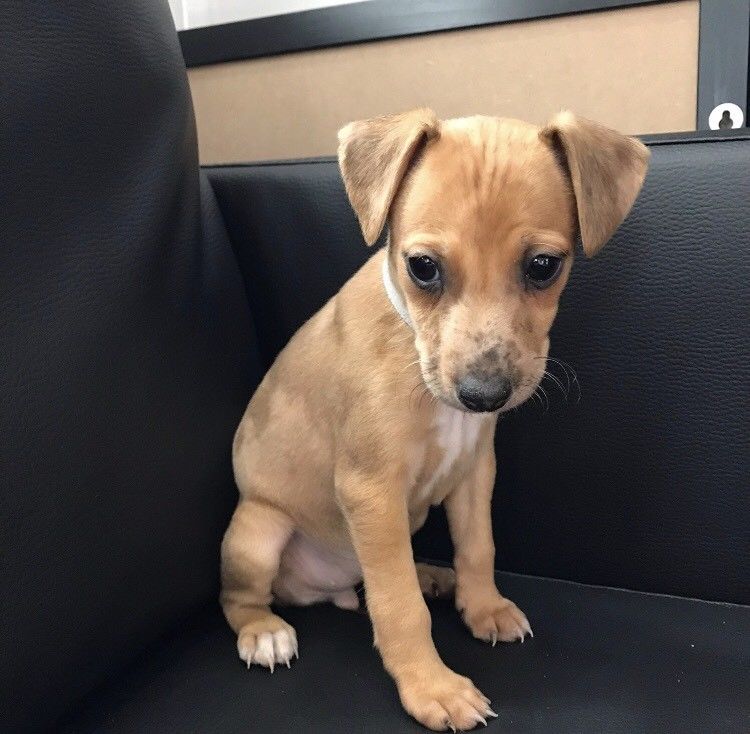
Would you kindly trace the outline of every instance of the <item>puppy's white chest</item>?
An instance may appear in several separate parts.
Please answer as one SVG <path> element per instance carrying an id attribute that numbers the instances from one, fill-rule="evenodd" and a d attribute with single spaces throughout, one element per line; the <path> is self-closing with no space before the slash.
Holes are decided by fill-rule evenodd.
<path id="1" fill-rule="evenodd" d="M 430 443 L 425 452 L 425 465 L 415 488 L 416 501 L 435 503 L 442 501 L 445 493 L 438 491 L 443 480 L 452 473 L 459 458 L 463 455 L 472 455 L 476 449 L 480 431 L 483 423 L 483 417 L 462 412 L 447 406 L 439 406 L 436 413 Z M 437 462 L 429 460 L 437 455 Z"/>

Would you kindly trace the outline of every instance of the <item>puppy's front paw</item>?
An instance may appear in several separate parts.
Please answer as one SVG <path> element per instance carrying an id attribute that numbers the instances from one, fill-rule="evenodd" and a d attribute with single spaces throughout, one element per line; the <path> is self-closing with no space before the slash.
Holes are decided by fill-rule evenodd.
<path id="1" fill-rule="evenodd" d="M 249 623 L 241 629 L 238 636 L 237 645 L 240 658 L 245 661 L 249 670 L 251 664 L 256 664 L 269 668 L 272 673 L 276 664 L 284 664 L 289 668 L 292 657 L 298 657 L 298 644 L 294 628 L 279 617 L 271 614 L 262 619 Z"/>
<path id="2" fill-rule="evenodd" d="M 436 671 L 428 671 L 424 675 L 412 676 L 398 681 L 399 694 L 405 710 L 418 721 L 428 728 L 438 731 L 450 730 L 454 732 L 473 729 L 480 723 L 486 726 L 488 717 L 498 716 L 489 706 L 490 700 L 481 693 L 468 678 L 456 674 L 446 666 Z"/>
<path id="3" fill-rule="evenodd" d="M 491 642 L 493 647 L 498 640 L 506 642 L 524 641 L 526 635 L 533 637 L 533 633 L 525 615 L 514 603 L 500 596 L 495 602 L 474 608 L 466 607 L 463 614 L 464 620 L 474 636 L 482 641 Z"/>

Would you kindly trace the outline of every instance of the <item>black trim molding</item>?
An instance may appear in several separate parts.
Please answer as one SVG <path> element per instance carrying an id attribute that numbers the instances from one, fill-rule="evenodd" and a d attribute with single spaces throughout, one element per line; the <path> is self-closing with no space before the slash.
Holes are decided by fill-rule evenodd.
<path id="1" fill-rule="evenodd" d="M 179 33 L 185 63 L 189 67 L 242 59 L 256 58 L 306 50 L 465 28 L 664 2 L 669 0 L 371 0 L 362 2 L 186 30 Z"/>
<path id="2" fill-rule="evenodd" d="M 649 147 L 682 144 L 692 144 L 743 141 L 750 140 L 750 130 L 743 128 L 739 129 L 690 131 L 684 132 L 648 134 L 635 136 Z M 304 165 L 337 164 L 337 156 L 312 157 L 283 159 L 267 159 L 242 162 L 218 163 L 203 165 L 205 170 L 254 167 L 268 167 L 292 165 Z"/>

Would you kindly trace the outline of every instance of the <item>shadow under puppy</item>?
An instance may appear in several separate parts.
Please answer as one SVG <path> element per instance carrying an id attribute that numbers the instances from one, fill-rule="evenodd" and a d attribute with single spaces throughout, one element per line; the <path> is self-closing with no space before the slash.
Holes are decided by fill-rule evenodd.
<path id="1" fill-rule="evenodd" d="M 494 434 L 498 413 L 515 408 L 533 394 L 545 370 L 550 330 L 572 263 L 576 235 L 589 257 L 599 250 L 629 213 L 646 174 L 649 153 L 640 142 L 565 111 L 542 128 L 515 120 L 479 117 L 439 121 L 429 109 L 352 123 L 340 130 L 339 162 L 348 195 L 370 246 L 388 224 L 390 244 L 376 253 L 294 336 L 275 361 L 252 398 L 235 436 L 232 459 L 241 498 L 222 543 L 222 604 L 244 662 L 261 665 L 289 664 L 298 651 L 294 629 L 270 609 L 271 602 L 302 604 L 330 601 L 345 609 L 359 606 L 353 587 L 363 579 L 375 642 L 407 712 L 430 729 L 470 729 L 493 714 L 487 697 L 443 663 L 431 639 L 431 621 L 422 591 L 455 592 L 456 606 L 473 635 L 488 642 L 521 640 L 532 631 L 524 614 L 495 588 L 490 504 L 495 478 Z M 455 572 L 414 564 L 410 536 L 423 524 L 430 506 L 444 503 L 455 548 Z"/>

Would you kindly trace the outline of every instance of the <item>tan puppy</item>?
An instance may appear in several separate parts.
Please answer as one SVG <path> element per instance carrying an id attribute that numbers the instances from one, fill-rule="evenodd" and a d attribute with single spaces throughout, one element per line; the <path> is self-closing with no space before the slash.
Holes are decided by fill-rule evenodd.
<path id="1" fill-rule="evenodd" d="M 519 640 L 532 631 L 523 613 L 496 589 L 490 506 L 495 477 L 494 434 L 498 412 L 513 409 L 533 394 L 543 374 L 549 345 L 548 335 L 573 259 L 574 240 L 579 232 L 586 255 L 596 254 L 627 215 L 644 181 L 649 154 L 640 142 L 564 112 L 543 128 L 513 120 L 478 117 L 440 121 L 427 109 L 399 115 L 352 123 L 340 131 L 339 161 L 346 188 L 368 244 L 372 245 L 388 222 L 390 246 L 377 252 L 289 342 L 259 386 L 236 433 L 233 455 L 240 500 L 222 545 L 223 609 L 238 638 L 239 656 L 250 665 L 288 664 L 298 651 L 294 629 L 270 610 L 269 603 L 309 604 L 328 600 L 345 609 L 358 606 L 354 586 L 363 578 L 377 646 L 408 713 L 431 729 L 470 729 L 494 712 L 470 680 L 445 667 L 434 646 L 422 590 L 453 591 L 466 625 L 476 637 L 490 642 Z M 414 565 L 410 537 L 424 522 L 429 506 L 445 503 L 455 550 L 455 572 Z"/>

